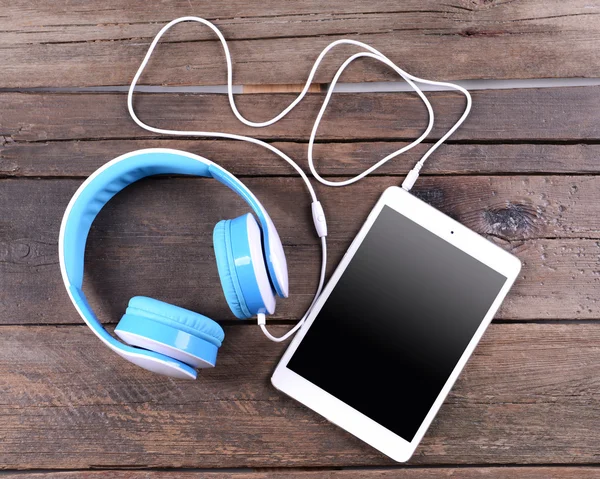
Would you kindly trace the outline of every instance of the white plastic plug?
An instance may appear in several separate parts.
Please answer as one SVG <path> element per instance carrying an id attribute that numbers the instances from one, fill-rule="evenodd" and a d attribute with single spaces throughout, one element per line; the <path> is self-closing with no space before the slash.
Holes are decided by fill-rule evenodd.
<path id="1" fill-rule="evenodd" d="M 321 238 L 327 236 L 328 232 L 326 220 L 324 211 L 320 201 L 316 201 L 311 204 L 313 222 L 318 235 Z"/>
<path id="2" fill-rule="evenodd" d="M 419 176 L 420 170 L 421 169 L 416 167 L 409 171 L 409 172 L 403 182 L 401 186 L 401 187 L 407 191 L 410 191 L 414 185 Z"/>

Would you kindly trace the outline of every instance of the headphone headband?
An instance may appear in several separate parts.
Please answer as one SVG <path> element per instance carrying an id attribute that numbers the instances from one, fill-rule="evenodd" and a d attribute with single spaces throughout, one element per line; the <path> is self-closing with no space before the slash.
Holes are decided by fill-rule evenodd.
<path id="1" fill-rule="evenodd" d="M 109 162 L 92 174 L 79 188 L 68 205 L 62 220 L 59 237 L 59 259 L 62 277 L 70 297 L 77 310 L 86 323 L 104 343 L 120 355 L 133 362 L 144 367 L 150 358 L 167 366 L 175 366 L 179 368 L 183 376 L 195 377 L 196 373 L 194 369 L 160 354 L 137 349 L 119 342 L 105 330 L 91 309 L 82 290 L 83 281 L 85 245 L 92 223 L 99 212 L 112 197 L 129 185 L 145 177 L 162 174 L 177 174 L 215 178 L 241 196 L 253 210 L 261 224 L 263 246 L 270 278 L 277 294 L 287 298 L 288 290 L 287 266 L 280 238 L 269 215 L 257 198 L 244 184 L 229 172 L 205 158 L 186 152 L 169 149 L 145 149 L 128 153 Z"/>
<path id="2" fill-rule="evenodd" d="M 256 214 L 262 229 L 265 254 L 273 285 L 279 296 L 288 297 L 287 267 L 280 239 L 272 221 L 266 210 L 250 190 L 238 179 L 226 170 L 207 159 L 190 153 L 171 149 L 145 149 L 128 153 L 109 162 L 92 174 L 79 188 L 68 205 L 64 215 L 59 236 L 61 269 L 66 283 L 81 287 L 83 279 L 85 245 L 90 228 L 97 214 L 112 197 L 129 185 L 145 177 L 162 174 L 177 174 L 215 178 L 241 196 Z"/>

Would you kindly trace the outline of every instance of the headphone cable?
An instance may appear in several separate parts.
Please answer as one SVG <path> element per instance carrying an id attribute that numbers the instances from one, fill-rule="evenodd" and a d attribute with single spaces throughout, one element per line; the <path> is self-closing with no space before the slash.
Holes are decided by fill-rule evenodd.
<path id="1" fill-rule="evenodd" d="M 172 20 L 162 28 L 153 40 L 128 89 L 127 105 L 130 116 L 138 126 L 148 131 L 163 135 L 223 138 L 243 141 L 259 145 L 273 152 L 293 167 L 304 182 L 311 198 L 312 204 L 313 219 L 317 233 L 321 240 L 321 266 L 318 286 L 310 306 L 299 322 L 289 331 L 281 337 L 275 337 L 269 333 L 266 327 L 266 316 L 258 313 L 258 323 L 264 333 L 270 340 L 278 342 L 286 340 L 300 328 L 313 308 L 324 286 L 327 255 L 327 227 L 323 210 L 315 191 L 306 174 L 299 165 L 281 150 L 268 143 L 249 136 L 220 132 L 174 130 L 153 127 L 145 123 L 136 115 L 133 105 L 133 96 L 135 88 L 156 46 L 164 34 L 172 27 L 183 22 L 197 22 L 209 27 L 217 36 L 223 48 L 227 66 L 227 93 L 231 109 L 239 121 L 248 126 L 256 128 L 266 127 L 275 123 L 287 115 L 307 94 L 320 63 L 330 50 L 339 45 L 346 44 L 357 46 L 365 50 L 352 55 L 340 66 L 332 80 L 320 110 L 313 125 L 308 145 L 307 153 L 309 170 L 315 179 L 324 185 L 339 187 L 357 182 L 382 166 L 388 161 L 420 144 L 432 131 L 434 120 L 434 113 L 430 102 L 416 83 L 421 83 L 453 89 L 462 93 L 466 99 L 466 106 L 462 115 L 457 121 L 438 141 L 433 144 L 408 174 L 402 184 L 402 188 L 408 191 L 412 188 L 426 159 L 463 123 L 470 111 L 472 102 L 469 92 L 464 88 L 456 84 L 423 79 L 409 74 L 393 63 L 390 59 L 374 48 L 364 43 L 349 39 L 336 40 L 323 49 L 314 63 L 303 89 L 293 102 L 272 119 L 261 122 L 254 122 L 246 119 L 237 109 L 233 93 L 233 70 L 230 52 L 226 40 L 218 28 L 208 20 L 199 17 L 187 16 Z M 314 143 L 319 125 L 340 77 L 347 67 L 357 59 L 365 57 L 375 59 L 390 67 L 408 83 L 422 100 L 428 112 L 428 124 L 425 130 L 417 139 L 388 155 L 356 176 L 345 180 L 333 181 L 321 177 L 315 168 L 313 154 Z"/>

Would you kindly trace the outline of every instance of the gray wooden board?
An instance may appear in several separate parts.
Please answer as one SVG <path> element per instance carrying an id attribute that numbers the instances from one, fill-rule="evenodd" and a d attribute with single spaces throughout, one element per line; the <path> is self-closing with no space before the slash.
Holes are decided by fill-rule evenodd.
<path id="1" fill-rule="evenodd" d="M 600 319 L 597 291 L 600 275 L 597 262 L 600 251 L 600 213 L 597 201 L 600 179 L 594 176 L 527 176 L 424 177 L 416 184 L 415 194 L 520 257 L 524 264 L 522 274 L 497 316 L 506 319 Z M 129 297 L 139 294 L 154 296 L 204 313 L 217 319 L 233 318 L 224 302 L 212 250 L 212 229 L 219 219 L 235 217 L 248 209 L 237 196 L 216 182 L 207 179 L 164 178 L 145 180 L 128 188 L 102 211 L 93 227 L 88 246 L 86 285 L 103 321 L 114 322 L 120 317 Z M 80 321 L 66 297 L 59 272 L 57 246 L 60 221 L 69 199 L 81 182 L 77 179 L 5 179 L 0 181 L 0 322 L 6 324 L 71 323 Z M 291 298 L 279 302 L 276 318 L 296 319 L 309 304 L 317 281 L 320 250 L 311 226 L 309 200 L 300 181 L 290 177 L 274 178 L 246 178 L 245 182 L 258 196 L 270 212 L 284 242 L 290 264 Z M 336 189 L 318 186 L 317 190 L 328 215 L 330 259 L 329 273 L 339 260 L 384 188 L 400 183 L 397 177 L 368 178 L 353 187 Z"/>
<path id="2" fill-rule="evenodd" d="M 414 75 L 435 79 L 498 78 L 600 77 L 600 57 L 597 46 L 600 29 L 597 17 L 600 7 L 597 3 L 583 0 L 564 2 L 558 0 L 517 2 L 495 0 L 478 2 L 455 0 L 441 4 L 432 0 L 392 3 L 384 1 L 358 2 L 305 0 L 293 2 L 233 2 L 210 5 L 205 2 L 178 1 L 164 2 L 136 0 L 124 5 L 117 0 L 87 2 L 75 5 L 52 2 L 20 0 L 3 5 L 0 21 L 0 57 L 3 67 L 0 87 L 75 87 L 101 85 L 123 85 L 129 83 L 153 37 L 164 24 L 178 16 L 189 15 L 204 16 L 214 21 L 228 38 L 234 62 L 234 79 L 239 84 L 302 83 L 321 49 L 335 39 L 350 38 L 371 44 Z M 196 25 L 180 25 L 166 37 L 142 82 L 149 84 L 206 85 L 225 83 L 225 65 L 221 48 L 207 28 Z M 341 78 L 346 81 L 396 79 L 390 71 L 373 61 L 359 61 Z M 337 68 L 356 48 L 338 48 L 317 73 L 316 82 L 329 82 Z"/>
<path id="3" fill-rule="evenodd" d="M 451 141 L 474 142 L 547 142 L 597 142 L 600 138 L 600 124 L 597 120 L 597 113 L 600 109 L 600 87 L 584 87 L 472 91 L 474 108 L 463 126 L 452 135 Z M 130 118 L 126 108 L 126 95 L 117 93 L 103 94 L 84 93 L 78 94 L 0 93 L 0 133 L 5 142 L 24 141 L 127 139 L 165 137 L 141 129 Z M 269 128 L 253 128 L 242 125 L 234 116 L 225 95 L 208 94 L 140 94 L 135 99 L 136 109 L 140 118 L 152 126 L 180 130 L 200 130 L 221 131 L 248 135 L 267 140 L 307 141 L 315 118 L 324 98 L 323 94 L 310 94 L 285 118 Z M 426 110 L 420 99 L 413 93 L 344 93 L 334 96 L 320 126 L 317 141 L 363 141 L 378 140 L 393 141 L 412 140 L 421 135 L 427 125 Z M 465 102 L 461 95 L 453 92 L 432 92 L 428 94 L 437 119 L 430 138 L 437 139 L 447 131 L 463 113 Z M 239 95 L 237 102 L 240 110 L 254 121 L 269 119 L 285 108 L 296 96 L 288 94 Z"/>
<path id="4" fill-rule="evenodd" d="M 4 468 L 63 469 L 122 466 L 203 468 L 307 466 L 393 465 L 391 461 L 354 437 L 276 391 L 268 380 L 285 346 L 269 342 L 255 325 L 226 326 L 226 337 L 215 369 L 204 371 L 197 381 L 174 380 L 149 373 L 119 358 L 99 342 L 85 326 L 7 326 L 0 328 L 0 384 L 3 390 L 0 405 L 0 462 Z M 599 398 L 600 324 L 492 324 L 455 386 L 410 464 L 505 464 L 598 463 Z M 287 326 L 272 326 L 275 335 L 285 332 Z M 356 374 L 368 374 L 368 365 L 363 363 Z"/>
<path id="5" fill-rule="evenodd" d="M 298 175 L 288 164 L 261 147 L 241 142 L 230 141 L 170 139 L 133 139 L 129 140 L 68 140 L 64 141 L 6 142 L 0 145 L 0 176 L 21 177 L 85 177 L 111 159 L 128 152 L 145 148 L 173 148 L 198 154 L 216 162 L 238 176 L 293 176 Z M 600 144 L 496 144 L 479 143 L 475 144 L 445 144 L 429 159 L 421 175 L 436 174 L 452 175 L 479 174 L 541 174 L 597 174 L 600 170 Z M 328 176 L 349 176 L 359 174 L 379 159 L 405 145 L 403 142 L 385 141 L 366 141 L 358 143 L 319 143 L 315 149 L 315 162 L 318 173 Z M 394 176 L 405 175 L 432 144 L 421 144 L 378 169 L 375 174 Z M 299 161 L 308 174 L 306 159 L 307 143 L 287 141 L 272 144 Z"/>

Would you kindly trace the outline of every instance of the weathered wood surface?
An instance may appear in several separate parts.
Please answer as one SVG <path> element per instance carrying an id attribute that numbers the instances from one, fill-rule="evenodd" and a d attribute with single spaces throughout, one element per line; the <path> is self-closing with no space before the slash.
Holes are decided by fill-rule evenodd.
<path id="1" fill-rule="evenodd" d="M 598 259 L 600 252 L 600 178 L 593 176 L 475 176 L 457 177 L 422 177 L 413 191 L 426 201 L 519 256 L 524 263 L 522 274 L 497 317 L 506 319 L 599 319 L 600 311 L 597 294 L 600 278 Z M 116 197 L 100 214 L 93 228 L 88 245 L 87 280 L 92 297 L 101 296 L 98 306 L 104 321 L 113 322 L 119 318 L 130 296 L 145 294 L 200 311 L 217 319 L 233 318 L 223 299 L 212 249 L 212 229 L 220 219 L 234 217 L 249 208 L 234 194 L 215 181 L 204 179 L 145 179 Z M 79 318 L 68 301 L 59 275 L 57 244 L 60 221 L 68 201 L 81 182 L 76 179 L 3 179 L 0 183 L 0 322 L 6 324 L 49 323 L 79 323 Z M 276 318 L 297 318 L 309 304 L 316 284 L 320 251 L 311 225 L 308 195 L 298 178 L 248 178 L 244 180 L 267 207 L 285 244 L 290 268 L 291 298 L 279 302 Z M 399 183 L 399 177 L 367 178 L 353 187 L 334 189 L 318 186 L 317 191 L 328 215 L 330 256 L 329 271 L 338 262 L 378 197 L 386 187 Z"/>
<path id="2" fill-rule="evenodd" d="M 164 24 L 178 16 L 195 15 L 213 19 L 230 41 L 236 82 L 242 84 L 298 83 L 303 81 L 320 50 L 334 39 L 351 37 L 371 44 L 414 75 L 439 79 L 497 78 L 600 77 L 600 57 L 596 44 L 600 31 L 598 2 L 581 0 L 567 2 L 538 0 L 525 2 L 455 0 L 441 4 L 432 0 L 395 3 L 382 0 L 366 2 L 275 1 L 214 3 L 184 1 L 164 2 L 137 0 L 124 4 L 118 0 L 68 3 L 19 0 L 3 5 L 0 21 L 0 58 L 3 67 L 0 86 L 13 88 L 106 85 L 123 85 L 129 83 L 153 37 Z M 167 36 L 143 82 L 151 84 L 224 84 L 225 67 L 221 49 L 213 34 L 198 25 L 181 25 Z M 386 69 L 372 61 L 363 61 L 350 68 L 343 79 L 347 81 L 375 80 L 395 77 Z M 328 82 L 345 57 L 356 49 L 340 48 L 317 74 L 316 82 Z"/>
<path id="3" fill-rule="evenodd" d="M 198 381 L 178 381 L 153 374 L 131 365 L 107 350 L 85 326 L 51 327 L 3 327 L 0 337 L 0 382 L 3 392 L 0 404 L 0 464 L 5 468 L 80 468 L 118 466 L 203 468 L 222 467 L 392 465 L 390 460 L 292 400 L 276 392 L 268 380 L 285 346 L 269 342 L 255 325 L 226 326 L 226 338 L 215 369 L 204 371 Z M 505 464 L 598 463 L 599 398 L 600 324 L 492 324 L 448 398 L 410 464 Z M 281 334 L 287 327 L 274 326 L 274 333 Z"/>
<path id="4" fill-rule="evenodd" d="M 260 146 L 234 141 L 159 139 L 133 139 L 129 140 L 81 140 L 18 142 L 10 141 L 0 145 L 0 177 L 85 177 L 109 160 L 127 152 L 145 148 L 171 148 L 195 153 L 217 162 L 239 177 L 256 176 L 297 176 L 296 172 L 286 163 Z M 496 144 L 478 143 L 474 144 L 444 144 L 427 163 L 421 174 L 451 175 L 540 174 L 596 174 L 600 172 L 600 144 Z M 358 143 L 320 143 L 315 148 L 315 160 L 318 173 L 327 176 L 350 176 L 359 174 L 379 159 L 400 148 L 406 143 L 390 141 L 366 141 Z M 381 167 L 375 174 L 390 176 L 405 175 L 432 144 L 421 144 Z M 271 143 L 297 160 L 306 171 L 306 143 L 288 141 Z"/>
<path id="5" fill-rule="evenodd" d="M 287 471 L 265 471 L 261 472 L 239 471 L 220 472 L 194 471 L 134 471 L 130 470 L 122 471 L 111 470 L 99 471 L 83 471 L 40 473 L 17 473 L 4 475 L 8 479 L 107 479 L 217 479 L 312 479 L 316 477 L 323 479 L 451 479 L 459 478 L 466 479 L 479 479 L 483 477 L 499 479 L 513 479 L 517 477 L 521 479 L 596 479 L 600 477 L 600 469 L 596 467 L 578 467 L 517 467 L 417 468 L 370 469 Z"/>
<path id="6" fill-rule="evenodd" d="M 248 210 L 235 195 L 209 180 L 166 178 L 147 180 L 126 190 L 103 211 L 94 226 L 88 247 L 86 287 L 104 322 L 116 323 L 131 296 L 144 293 L 224 320 L 227 337 L 216 368 L 194 382 L 175 381 L 148 373 L 111 354 L 80 322 L 61 285 L 57 254 L 58 227 L 67 201 L 85 176 L 112 157 L 135 149 L 158 146 L 182 149 L 209 157 L 244 178 L 269 209 L 286 245 L 293 297 L 278 304 L 277 321 L 296 319 L 308 304 L 316 282 L 319 248 L 310 228 L 308 199 L 301 183 L 285 163 L 256 146 L 227 141 L 164 138 L 142 131 L 128 118 L 124 94 L 70 94 L 27 92 L 28 87 L 68 87 L 128 84 L 154 34 L 173 17 L 192 14 L 210 18 L 230 37 L 236 84 L 299 84 L 324 44 L 347 36 L 373 44 L 413 74 L 440 79 L 574 77 L 600 77 L 600 3 L 592 1 L 491 1 L 319 2 L 312 0 L 214 3 L 182 1 L 49 2 L 17 0 L 2 6 L 0 17 L 0 87 L 27 91 L 0 95 L 0 470 L 32 469 L 25 473 L 8 472 L 7 477 L 150 479 L 154 477 L 228 479 L 290 478 L 365 479 L 456 477 L 588 478 L 600 477 L 599 429 L 600 286 L 600 122 L 600 87 L 473 92 L 475 109 L 466 124 L 430 160 L 414 193 L 519 256 L 524 263 L 522 274 L 449 397 L 409 467 L 391 468 L 393 462 L 273 389 L 268 380 L 285 346 L 268 342 L 254 325 L 233 321 L 222 297 L 211 245 L 213 224 Z M 426 122 L 424 108 L 414 94 L 343 94 L 334 98 L 321 126 L 315 151 L 319 172 L 333 178 L 356 174 L 422 131 Z M 324 95 L 312 94 L 278 126 L 254 130 L 237 123 L 223 95 L 141 94 L 135 98 L 140 117 L 157 126 L 229 131 L 264 138 L 306 165 L 306 139 Z M 225 70 L 219 46 L 203 27 L 182 24 L 165 38 L 141 83 L 189 85 L 224 84 Z M 377 176 L 345 189 L 317 188 L 329 218 L 330 271 L 340 258 L 382 190 L 396 184 L 429 145 L 422 145 L 378 170 Z M 431 139 L 439 138 L 461 114 L 465 101 L 455 92 L 429 93 L 437 118 Z M 253 120 L 270 118 L 291 102 L 294 94 L 238 96 L 239 109 Z M 395 79 L 391 73 L 370 60 L 350 67 L 342 81 Z M 326 82 L 351 49 L 340 48 L 317 74 L 316 82 Z M 112 468 L 154 468 L 144 472 Z M 290 326 L 274 325 L 280 334 Z M 359 466 L 343 472 L 332 468 Z"/>
<path id="7" fill-rule="evenodd" d="M 261 147 L 240 142 L 205 140 L 155 139 L 132 123 L 125 110 L 124 95 L 7 94 L 0 94 L 0 140 L 0 176 L 86 176 L 109 159 L 134 149 L 150 147 L 172 147 L 194 152 L 215 160 L 239 175 L 287 175 L 295 173 L 288 165 Z M 596 119 L 600 106 L 600 87 L 543 90 L 493 91 L 476 92 L 473 114 L 452 141 L 460 140 L 461 144 L 444 144 L 427 164 L 423 173 L 453 174 L 528 173 L 596 173 L 599 167 L 600 127 Z M 416 137 L 425 123 L 424 110 L 412 94 L 377 94 L 366 97 L 362 95 L 345 95 L 335 100 L 323 123 L 315 150 L 316 166 L 321 173 L 329 175 L 354 175 L 402 145 L 398 138 Z M 310 125 L 323 96 L 311 95 L 290 116 L 285 130 L 242 128 L 230 112 L 224 98 L 212 95 L 139 95 L 138 101 L 142 117 L 152 124 L 160 122 L 182 128 L 208 127 L 261 136 L 269 142 L 287 136 L 295 141 L 275 141 L 276 145 L 306 166 L 306 146 Z M 431 136 L 436 139 L 462 111 L 462 101 L 457 95 L 437 93 L 431 94 L 440 126 Z M 253 95 L 240 98 L 242 107 L 252 111 L 252 118 L 266 118 L 290 101 L 288 96 Z M 389 175 L 404 174 L 430 145 L 421 145 L 382 167 L 377 173 Z M 527 105 L 528 113 L 522 114 L 521 104 Z M 505 144 L 516 139 L 524 144 Z M 571 114 L 561 113 L 570 108 L 575 111 Z"/>
<path id="8" fill-rule="evenodd" d="M 596 121 L 600 107 L 600 87 L 586 87 L 472 91 L 474 106 L 470 116 L 451 139 L 472 142 L 530 142 L 597 141 L 600 137 L 600 122 Z M 37 141 L 87 139 L 128 139 L 161 137 L 137 126 L 128 116 L 125 94 L 78 94 L 0 93 L 0 134 L 7 141 Z M 269 128 L 251 128 L 243 125 L 233 116 L 226 95 L 186 94 L 139 94 L 135 99 L 138 116 L 152 126 L 183 130 L 197 129 L 238 133 L 265 139 L 307 141 L 315 118 L 324 98 L 323 94 L 310 94 L 285 118 Z M 396 141 L 417 138 L 427 126 L 426 110 L 420 99 L 413 93 L 345 93 L 334 96 L 319 128 L 317 141 L 377 140 Z M 436 122 L 430 138 L 437 139 L 451 127 L 463 112 L 465 102 L 462 95 L 452 92 L 433 92 L 427 94 L 435 110 Z M 239 95 L 237 101 L 240 111 L 256 122 L 270 118 L 285 108 L 296 96 L 287 94 Z"/>

